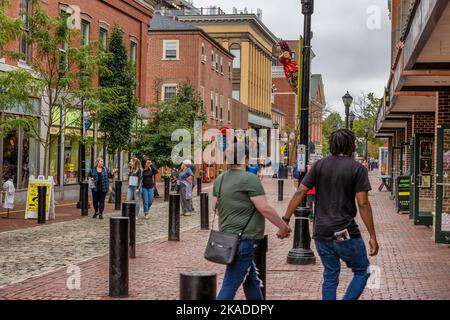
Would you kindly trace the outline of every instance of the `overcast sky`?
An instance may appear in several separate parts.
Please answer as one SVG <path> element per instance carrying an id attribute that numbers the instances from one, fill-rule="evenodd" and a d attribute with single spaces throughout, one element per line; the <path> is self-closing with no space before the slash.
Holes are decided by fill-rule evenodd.
<path id="1" fill-rule="evenodd" d="M 363 90 L 366 94 L 373 91 L 377 96 L 381 96 L 389 76 L 390 54 L 390 23 L 388 13 L 387 0 L 315 0 L 315 13 L 312 18 L 314 36 L 312 42 L 313 50 L 316 55 L 312 65 L 312 73 L 322 73 L 325 86 L 325 93 L 328 105 L 344 114 L 344 109 L 342 97 L 348 89 L 355 99 Z M 303 33 L 303 17 L 299 0 L 194 0 L 194 4 L 198 7 L 206 7 L 212 5 L 220 6 L 229 14 L 233 6 L 240 10 L 246 8 L 255 12 L 258 7 L 263 10 L 263 21 L 276 36 L 285 39 L 298 39 L 299 35 Z M 380 19 L 378 26 L 374 17 L 374 8 L 378 10 Z M 367 25 L 368 21 L 376 27 L 370 29 Z"/>

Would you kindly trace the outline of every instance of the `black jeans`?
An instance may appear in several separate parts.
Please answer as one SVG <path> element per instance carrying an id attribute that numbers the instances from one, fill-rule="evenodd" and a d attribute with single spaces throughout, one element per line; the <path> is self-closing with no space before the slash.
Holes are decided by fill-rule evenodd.
<path id="1" fill-rule="evenodd" d="M 93 205 L 95 210 L 95 213 L 103 214 L 104 209 L 105 205 L 105 199 L 107 192 L 97 191 L 92 190 L 93 201 Z"/>

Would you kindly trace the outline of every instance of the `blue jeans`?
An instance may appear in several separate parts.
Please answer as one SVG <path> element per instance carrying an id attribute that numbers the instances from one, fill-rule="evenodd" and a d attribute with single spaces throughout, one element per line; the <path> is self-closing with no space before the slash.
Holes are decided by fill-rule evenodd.
<path id="1" fill-rule="evenodd" d="M 243 284 L 244 292 L 247 300 L 264 300 L 261 288 L 262 286 L 262 282 L 259 278 L 258 274 L 259 274 L 254 261 L 254 252 L 259 244 L 259 240 L 240 240 L 238 251 L 235 262 L 231 265 L 227 265 L 222 287 L 218 295 L 217 300 L 233 300 L 239 287 Z"/>
<path id="2" fill-rule="evenodd" d="M 343 300 L 358 300 L 365 288 L 369 275 L 368 271 L 369 265 L 365 244 L 362 238 L 354 238 L 344 241 L 329 241 L 315 240 L 317 250 L 322 262 L 324 266 L 322 293 L 323 300 L 336 300 L 336 292 L 339 282 L 339 277 L 341 264 L 340 261 L 342 259 L 346 263 L 347 267 L 352 269 L 354 276 L 344 296 Z"/>
<path id="3" fill-rule="evenodd" d="M 148 188 L 142 187 L 142 195 L 144 210 L 144 215 L 147 216 L 152 205 L 154 197 L 154 188 Z"/>
<path id="4" fill-rule="evenodd" d="M 138 216 L 140 208 L 140 193 L 135 191 L 138 189 L 137 188 L 137 186 L 129 186 L 128 188 L 127 197 L 127 201 L 136 201 L 136 217 Z"/>

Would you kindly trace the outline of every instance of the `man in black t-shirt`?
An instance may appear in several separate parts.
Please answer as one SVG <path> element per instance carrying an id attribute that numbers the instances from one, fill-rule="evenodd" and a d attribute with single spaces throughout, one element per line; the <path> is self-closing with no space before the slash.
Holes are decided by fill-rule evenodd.
<path id="1" fill-rule="evenodd" d="M 370 235 L 370 257 L 378 254 L 378 245 L 373 221 L 372 210 L 368 197 L 368 193 L 371 189 L 367 170 L 351 157 L 355 149 L 355 135 L 349 129 L 340 129 L 330 135 L 329 142 L 331 156 L 318 161 L 306 175 L 290 203 L 283 219 L 288 223 L 296 208 L 301 205 L 308 191 L 314 187 L 316 191 L 314 229 L 313 235 L 318 253 L 324 266 L 324 280 L 322 290 L 322 296 L 324 300 L 335 300 L 337 287 L 339 282 L 340 260 L 344 261 L 348 267 L 352 269 L 354 277 L 345 294 L 344 300 L 357 300 L 363 292 L 369 277 L 368 271 L 369 263 L 365 246 L 355 219 L 358 211 L 355 202 L 356 198 L 362 220 L 366 226 Z"/>

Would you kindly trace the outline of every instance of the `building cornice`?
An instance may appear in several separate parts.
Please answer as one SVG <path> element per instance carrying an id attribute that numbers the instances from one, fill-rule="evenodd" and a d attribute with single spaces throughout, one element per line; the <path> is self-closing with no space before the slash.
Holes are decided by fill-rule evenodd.
<path id="1" fill-rule="evenodd" d="M 244 15 L 238 14 L 237 15 L 233 14 L 228 14 L 226 15 L 220 15 L 186 16 L 178 16 L 179 20 L 193 22 L 220 22 L 224 23 L 231 22 L 249 22 L 255 25 L 262 33 L 274 46 L 279 40 L 261 21 L 255 14 Z"/>
<path id="2" fill-rule="evenodd" d="M 152 14 L 154 13 L 154 9 L 158 2 L 157 0 L 135 0 L 133 1 L 139 4 L 152 12 Z"/>

